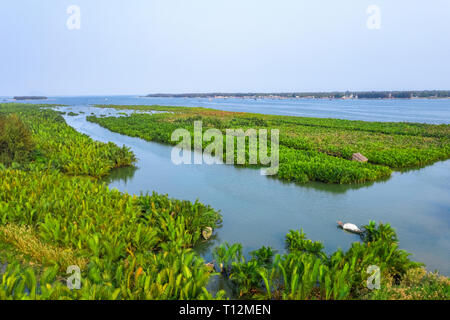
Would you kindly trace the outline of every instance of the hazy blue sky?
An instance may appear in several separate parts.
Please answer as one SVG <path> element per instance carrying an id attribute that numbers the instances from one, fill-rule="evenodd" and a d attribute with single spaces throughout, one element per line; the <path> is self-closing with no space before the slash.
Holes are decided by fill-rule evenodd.
<path id="1" fill-rule="evenodd" d="M 137 94 L 163 92 L 236 92 L 360 90 L 409 89 L 450 89 L 450 0 L 444 0 L 270 0 L 69 0 L 0 0 L 0 95 L 40 94 L 49 95 Z M 365 25 L 369 16 L 366 12 L 369 5 L 378 5 L 381 10 L 381 30 L 371 30 Z M 81 30 L 69 30 L 65 24 L 70 15 L 66 12 L 69 5 L 78 5 L 81 10 Z"/>

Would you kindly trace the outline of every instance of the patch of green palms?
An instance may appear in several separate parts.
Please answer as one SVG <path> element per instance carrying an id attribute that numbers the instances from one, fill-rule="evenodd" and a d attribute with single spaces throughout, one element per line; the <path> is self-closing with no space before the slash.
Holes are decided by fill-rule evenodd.
<path id="1" fill-rule="evenodd" d="M 88 117 L 89 121 L 94 122 L 112 131 L 146 140 L 170 144 L 176 144 L 171 138 L 172 131 L 183 128 L 193 133 L 194 121 L 202 121 L 204 131 L 210 128 L 216 128 L 225 133 L 226 129 L 280 129 L 280 169 L 277 175 L 280 179 L 304 183 L 310 181 L 320 181 L 330 183 L 359 183 L 378 180 L 390 176 L 393 169 L 419 166 L 450 158 L 450 125 L 437 125 L 406 123 L 389 123 L 291 117 L 229 112 L 199 108 L 148 106 L 107 106 L 119 109 L 152 110 L 167 112 L 156 114 L 133 114 L 128 117 Z M 362 153 L 369 158 L 369 163 L 360 163 L 351 161 L 352 153 Z M 204 142 L 202 147 L 206 148 L 209 143 Z"/>

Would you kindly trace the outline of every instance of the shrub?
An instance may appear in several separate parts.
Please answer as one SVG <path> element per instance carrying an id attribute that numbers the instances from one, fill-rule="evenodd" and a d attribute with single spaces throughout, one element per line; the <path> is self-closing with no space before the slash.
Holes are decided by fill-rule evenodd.
<path id="1" fill-rule="evenodd" d="M 428 272 L 423 268 L 411 268 L 398 285 L 393 277 L 388 277 L 380 290 L 375 290 L 368 298 L 376 300 L 450 300 L 450 282 L 448 278 L 435 273 Z"/>
<path id="2" fill-rule="evenodd" d="M 305 183 L 312 181 L 341 184 L 362 183 L 384 179 L 390 176 L 393 169 L 427 165 L 436 161 L 450 158 L 450 125 L 439 125 L 408 123 L 387 123 L 283 116 L 228 112 L 201 108 L 166 107 L 154 106 L 112 106 L 117 109 L 166 111 L 165 113 L 151 114 L 132 114 L 127 117 L 87 117 L 87 120 L 98 124 L 112 131 L 146 140 L 170 144 L 175 144 L 170 138 L 173 131 L 181 127 L 193 133 L 194 121 L 203 121 L 203 129 L 216 128 L 224 133 L 226 129 L 280 129 L 280 162 L 277 178 L 298 183 Z M 369 163 L 362 163 L 351 161 L 353 153 L 361 153 L 368 157 Z M 253 166 L 247 161 L 249 154 L 247 145 L 245 166 Z M 202 146 L 204 150 L 210 143 L 204 141 Z"/>
<path id="3" fill-rule="evenodd" d="M 7 166 L 11 165 L 14 162 L 23 163 L 29 160 L 32 152 L 35 146 L 32 136 L 31 130 L 28 128 L 16 114 L 10 114 L 12 115 L 4 116 L 0 115 L 0 161 Z"/>

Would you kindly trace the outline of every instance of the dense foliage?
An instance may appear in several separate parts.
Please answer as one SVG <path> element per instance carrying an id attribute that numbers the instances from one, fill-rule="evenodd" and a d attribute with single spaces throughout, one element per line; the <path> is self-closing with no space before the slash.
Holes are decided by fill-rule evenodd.
<path id="1" fill-rule="evenodd" d="M 8 168 L 0 163 L 0 273 L 0 299 L 192 299 L 213 298 L 205 289 L 211 272 L 200 257 L 191 248 L 203 240 L 201 233 L 207 227 L 216 228 L 220 222 L 220 215 L 211 208 L 202 204 L 176 200 L 158 194 L 133 196 L 112 190 L 85 175 L 96 177 L 108 172 L 113 167 L 130 164 L 135 156 L 125 148 L 119 148 L 113 144 L 98 143 L 70 128 L 56 112 L 35 106 L 19 105 L 1 105 L 1 114 L 14 113 L 29 127 L 36 144 L 33 157 Z M 81 290 L 69 290 L 65 281 L 71 275 L 66 273 L 68 267 L 74 265 L 81 270 Z M 3 264 L 8 265 L 3 272 Z"/>
<path id="2" fill-rule="evenodd" d="M 57 112 L 39 105 L 5 104 L 0 104 L 0 157 L 8 157 L 11 161 L 1 161 L 8 166 L 13 161 L 23 166 L 38 166 L 43 169 L 56 169 L 71 175 L 87 175 L 95 177 L 102 177 L 114 168 L 131 165 L 135 160 L 134 154 L 126 147 L 119 147 L 112 143 L 106 144 L 94 141 L 88 137 L 79 133 L 74 129 L 66 124 L 62 116 Z"/>
<path id="3" fill-rule="evenodd" d="M 389 123 L 293 117 L 229 112 L 199 108 L 148 106 L 107 106 L 119 109 L 154 110 L 167 112 L 166 113 L 150 114 L 133 114 L 128 117 L 101 117 L 89 116 L 88 120 L 99 124 L 113 131 L 151 141 L 175 144 L 171 139 L 172 132 L 179 128 L 187 129 L 193 134 L 195 121 L 202 121 L 204 131 L 211 128 L 219 129 L 225 134 L 225 129 L 280 129 L 280 164 L 277 176 L 282 179 L 299 182 L 318 181 L 333 183 L 348 183 L 372 181 L 390 176 L 393 169 L 421 166 L 450 157 L 450 125 L 436 125 L 409 123 Z M 369 163 L 351 162 L 353 153 L 361 153 L 369 159 Z M 203 142 L 203 149 L 208 146 L 208 142 Z M 248 151 L 246 160 L 248 165 Z"/>
<path id="4" fill-rule="evenodd" d="M 264 247 L 251 253 L 251 259 L 246 259 L 242 254 L 241 244 L 229 245 L 225 244 L 215 249 L 215 256 L 218 263 L 218 268 L 223 277 L 231 280 L 238 295 L 248 299 L 388 299 L 450 299 L 450 284 L 447 278 L 428 273 L 416 263 L 409 260 L 407 252 L 399 249 L 395 231 L 387 224 L 376 225 L 372 222 L 366 228 L 366 236 L 363 243 L 355 242 L 347 252 L 339 250 L 330 255 L 325 254 L 322 243 L 308 240 L 302 231 L 291 231 L 286 237 L 288 253 L 282 255 L 274 253 L 272 249 Z M 380 290 L 369 290 L 367 283 L 372 283 L 370 266 L 378 266 L 380 271 Z M 420 279 L 411 276 L 418 273 L 421 275 Z"/>
<path id="5" fill-rule="evenodd" d="M 32 151 L 34 150 L 34 143 L 30 129 L 21 121 L 17 115 L 13 114 L 6 116 L 0 114 L 0 162 L 6 165 L 10 165 L 14 162 L 25 162 L 30 160 Z"/>
<path id="6" fill-rule="evenodd" d="M 220 220 L 218 213 L 206 206 L 200 204 L 174 200 L 156 194 L 134 197 L 107 188 L 89 179 L 81 177 L 69 177 L 54 171 L 45 173 L 34 171 L 25 172 L 18 170 L 5 169 L 0 171 L 0 222 L 0 241 L 9 248 L 5 251 L 15 253 L 13 257 L 5 257 L 9 263 L 16 261 L 42 266 L 52 275 L 44 281 L 45 285 L 50 281 L 48 290 L 42 283 L 32 282 L 35 294 L 43 297 L 105 299 L 172 299 L 208 297 L 203 289 L 208 281 L 209 273 L 203 261 L 190 248 L 201 240 L 201 232 L 207 225 L 215 228 Z M 25 278 L 19 276 L 16 263 L 8 266 L 7 276 L 11 271 L 16 280 L 6 283 L 7 287 L 5 295 L 14 298 L 23 298 L 27 295 L 26 288 L 30 289 L 27 278 L 30 268 L 23 270 Z M 54 282 L 57 277 L 66 277 L 66 267 L 73 264 L 82 268 L 82 289 L 71 292 L 65 288 L 65 283 Z M 18 234 L 18 229 L 20 237 L 10 237 L 13 233 Z M 0 298 L 3 289 L 0 285 Z M 25 242 L 21 239 L 33 239 Z"/>

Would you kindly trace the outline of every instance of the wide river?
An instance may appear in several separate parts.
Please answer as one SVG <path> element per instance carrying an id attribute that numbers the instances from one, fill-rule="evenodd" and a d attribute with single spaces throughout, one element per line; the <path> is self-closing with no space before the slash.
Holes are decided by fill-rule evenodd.
<path id="1" fill-rule="evenodd" d="M 398 121 L 438 123 L 450 123 L 450 100 L 277 100 L 146 98 L 130 96 L 110 97 L 54 97 L 44 103 L 66 104 L 65 111 L 86 112 L 75 117 L 64 116 L 68 124 L 96 140 L 130 146 L 139 160 L 136 167 L 116 170 L 107 180 L 110 187 L 136 194 L 156 191 L 178 199 L 197 200 L 220 210 L 223 217 L 223 226 L 215 232 L 214 241 L 205 248 L 199 249 L 206 259 L 211 259 L 210 247 L 225 241 L 242 243 L 247 253 L 262 246 L 271 246 L 280 252 L 284 251 L 284 237 L 289 230 L 302 228 L 310 239 L 322 241 L 329 253 L 340 247 L 346 249 L 359 237 L 336 229 L 336 221 L 341 220 L 359 225 L 367 224 L 370 220 L 388 222 L 396 229 L 400 239 L 400 246 L 413 254 L 412 258 L 425 263 L 429 271 L 438 270 L 443 274 L 450 276 L 450 161 L 439 162 L 425 168 L 394 173 L 390 179 L 377 183 L 353 185 L 334 185 L 319 183 L 310 183 L 303 185 L 288 183 L 260 175 L 258 170 L 238 168 L 224 165 L 175 165 L 170 161 L 171 147 L 118 134 L 86 121 L 85 114 L 115 114 L 114 109 L 100 109 L 89 106 L 95 104 L 152 105 L 172 105 L 199 106 L 234 111 L 301 116 L 338 118 L 374 121 Z"/>

